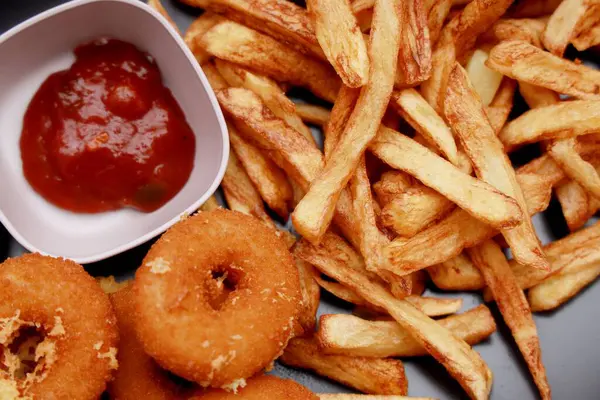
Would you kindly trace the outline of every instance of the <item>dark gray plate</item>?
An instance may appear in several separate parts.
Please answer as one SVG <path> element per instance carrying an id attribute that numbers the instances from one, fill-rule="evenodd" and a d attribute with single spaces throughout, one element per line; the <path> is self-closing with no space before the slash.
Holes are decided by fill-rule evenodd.
<path id="1" fill-rule="evenodd" d="M 574 399 L 583 400 L 600 398 L 600 369 L 597 361 L 600 357 L 600 346 L 596 346 L 596 341 L 600 336 L 600 323 L 597 319 L 600 315 L 600 286 L 593 286 L 586 289 L 570 302 L 554 312 L 535 315 L 543 352 L 543 358 L 555 400 Z M 489 340 L 474 347 L 479 351 L 494 373 L 494 384 L 491 398 L 495 400 L 524 400 L 537 398 L 537 391 L 506 326 L 496 308 L 491 306 L 499 329 Z M 442 367 L 430 357 L 421 357 L 405 361 L 410 396 L 428 396 L 443 399 L 459 399 L 467 397 L 458 384 L 452 380 Z M 64 2 L 64 0 L 0 0 L 0 34 L 35 14 Z M 150 245 L 146 244 L 135 249 L 98 263 L 87 265 L 86 269 L 93 275 L 116 275 L 120 277 L 130 276 L 141 261 Z M 559 206 L 554 201 L 547 211 L 534 217 L 534 222 L 541 240 L 546 243 L 568 234 Z M 273 372 L 278 375 L 293 378 L 316 392 L 349 392 L 345 388 L 313 374 L 287 368 L 278 364 Z M 163 0 L 164 5 L 179 27 L 184 30 L 200 11 L 171 0 Z M 0 225 L 0 259 L 21 254 L 24 250 Z M 351 308 L 324 292 L 319 314 L 348 312 Z M 439 296 L 461 296 L 464 300 L 464 310 L 470 309 L 481 302 L 481 296 L 472 293 L 448 294 L 431 289 L 428 294 Z M 2 63 L 0 59 L 0 74 L 2 70 Z"/>

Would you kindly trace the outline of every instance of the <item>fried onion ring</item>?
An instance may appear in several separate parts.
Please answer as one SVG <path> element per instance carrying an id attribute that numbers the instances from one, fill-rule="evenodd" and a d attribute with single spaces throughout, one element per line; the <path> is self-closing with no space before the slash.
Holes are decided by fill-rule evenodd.
<path id="1" fill-rule="evenodd" d="M 297 382 L 268 375 L 263 375 L 252 378 L 248 380 L 247 385 L 240 389 L 235 393 L 219 389 L 210 389 L 194 397 L 189 400 L 235 400 L 239 399 L 250 400 L 317 400 L 320 398 Z"/>
<path id="2" fill-rule="evenodd" d="M 0 397 L 19 399 L 97 399 L 104 390 L 113 370 L 117 368 L 116 354 L 118 339 L 116 320 L 109 299 L 96 282 L 81 266 L 71 261 L 34 254 L 30 254 L 6 260 L 0 267 Z"/>
<path id="3" fill-rule="evenodd" d="M 136 274 L 133 287 L 136 306 L 136 332 L 145 349 L 161 366 L 182 377 L 206 387 L 227 387 L 264 369 L 282 352 L 290 338 L 299 330 L 298 321 L 301 308 L 301 296 L 298 272 L 285 243 L 270 229 L 257 219 L 237 212 L 220 209 L 208 212 L 201 212 L 173 226 L 154 244 Z"/>

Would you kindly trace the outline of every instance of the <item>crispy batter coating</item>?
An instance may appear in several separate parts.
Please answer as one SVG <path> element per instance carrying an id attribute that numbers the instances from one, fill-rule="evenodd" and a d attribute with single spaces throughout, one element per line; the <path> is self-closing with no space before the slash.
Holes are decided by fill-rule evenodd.
<path id="1" fill-rule="evenodd" d="M 219 389 L 211 389 L 194 397 L 189 400 L 234 400 L 238 399 L 251 400 L 318 400 L 317 396 L 302 385 L 291 380 L 278 378 L 274 376 L 262 375 L 250 379 L 244 387 L 239 389 L 236 393 Z"/>
<path id="2" fill-rule="evenodd" d="M 34 254 L 28 254 L 20 257 L 9 259 L 0 265 L 0 361 L 0 397 L 19 399 L 97 399 L 104 390 L 113 370 L 117 368 L 116 354 L 118 341 L 118 333 L 115 316 L 108 298 L 94 279 L 79 265 L 71 261 Z M 26 341 L 30 358 L 18 356 L 22 347 L 17 344 Z M 30 341 L 36 335 L 38 340 Z M 27 362 L 29 369 L 23 369 Z"/>
<path id="3" fill-rule="evenodd" d="M 120 340 L 118 350 L 118 356 L 119 368 L 116 373 L 113 381 L 108 384 L 108 391 L 111 399 L 118 400 L 175 400 L 187 398 L 186 393 L 189 388 L 180 385 L 176 382 L 149 356 L 145 353 L 142 345 L 136 337 L 133 319 L 135 308 L 131 287 L 128 286 L 110 295 L 116 316 L 120 335 Z"/>
<path id="4" fill-rule="evenodd" d="M 270 229 L 257 219 L 240 213 L 221 209 L 197 214 L 173 226 L 153 246 L 137 271 L 133 287 L 136 306 L 136 331 L 146 351 L 163 367 L 180 376 L 203 386 L 224 387 L 253 375 L 265 368 L 281 353 L 297 328 L 299 314 L 301 309 L 301 297 L 298 273 L 285 243 Z"/>

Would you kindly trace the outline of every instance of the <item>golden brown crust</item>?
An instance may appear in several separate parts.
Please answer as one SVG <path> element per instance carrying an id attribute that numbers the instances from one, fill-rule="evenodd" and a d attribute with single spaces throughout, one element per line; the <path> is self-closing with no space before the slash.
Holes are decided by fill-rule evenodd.
<path id="1" fill-rule="evenodd" d="M 189 400 L 233 400 L 237 399 L 252 400 L 279 400 L 283 399 L 288 400 L 318 400 L 318 397 L 303 386 L 291 380 L 278 378 L 274 376 L 263 375 L 252 378 L 248 381 L 245 387 L 241 388 L 235 393 L 229 392 L 224 390 L 214 389 L 199 393 L 196 397 L 193 397 Z"/>
<path id="2" fill-rule="evenodd" d="M 9 259 L 0 265 L 0 348 L 3 352 L 17 335 L 19 327 L 36 326 L 45 336 L 35 351 L 43 357 L 32 374 L 19 382 L 21 394 L 27 398 L 56 398 L 93 399 L 99 397 L 111 376 L 112 369 L 116 368 L 114 357 L 118 341 L 118 333 L 115 316 L 108 298 L 94 279 L 86 273 L 81 266 L 71 261 L 34 254 Z M 7 372 L 0 368 L 0 383 L 5 384 L 10 378 Z"/>
<path id="3" fill-rule="evenodd" d="M 160 365 L 185 378 L 205 386 L 220 387 L 255 374 L 267 366 L 281 352 L 296 329 L 299 317 L 301 296 L 298 274 L 286 245 L 272 230 L 256 219 L 240 213 L 226 210 L 216 210 L 198 214 L 174 225 L 151 249 L 136 274 L 134 285 L 136 308 L 136 331 L 147 353 L 157 360 Z M 223 289 L 229 285 L 234 286 L 229 294 Z"/>

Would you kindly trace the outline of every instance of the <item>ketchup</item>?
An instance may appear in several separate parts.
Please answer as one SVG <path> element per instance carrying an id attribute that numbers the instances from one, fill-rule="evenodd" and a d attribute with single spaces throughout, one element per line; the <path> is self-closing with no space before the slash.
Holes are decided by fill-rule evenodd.
<path id="1" fill-rule="evenodd" d="M 169 89 L 163 85 L 159 69 L 151 57 L 137 49 L 134 45 L 114 39 L 101 39 L 75 48 L 76 60 L 70 69 L 51 74 L 34 95 L 25 113 L 20 144 L 24 175 L 36 192 L 55 205 L 74 212 L 93 213 L 129 207 L 148 212 L 158 209 L 176 195 L 188 181 L 194 163 L 195 137 L 185 118 L 184 114 Z"/>

